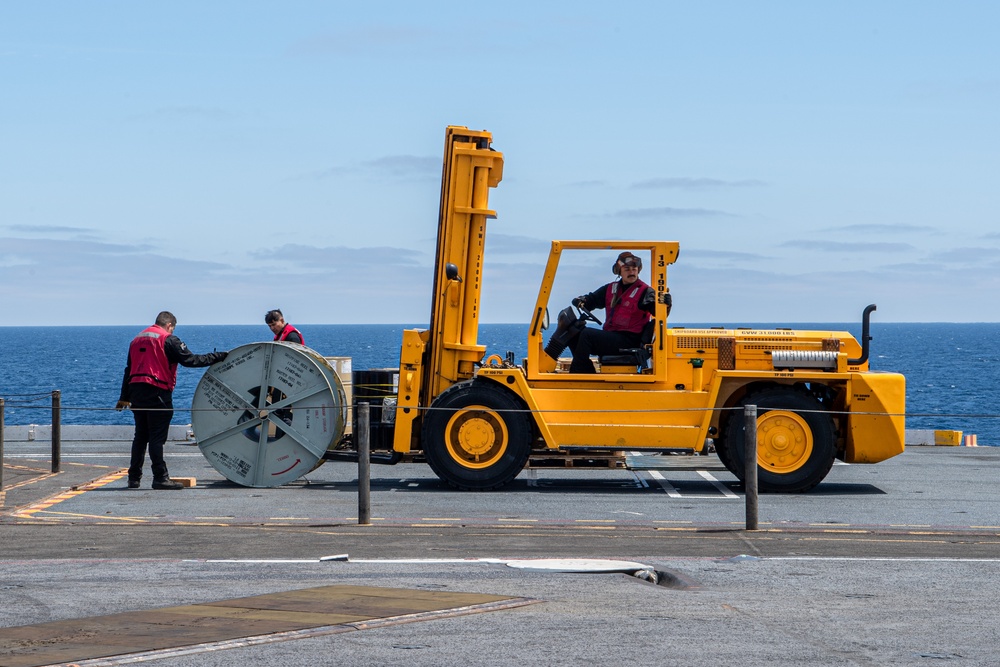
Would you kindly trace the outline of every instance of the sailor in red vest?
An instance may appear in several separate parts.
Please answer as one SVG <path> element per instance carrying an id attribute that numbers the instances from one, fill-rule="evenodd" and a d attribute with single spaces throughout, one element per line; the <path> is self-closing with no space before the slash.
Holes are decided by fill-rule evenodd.
<path id="1" fill-rule="evenodd" d="M 612 266 L 612 271 L 619 279 L 603 286 L 589 294 L 580 296 L 573 300 L 573 305 L 582 306 L 589 310 L 606 309 L 607 313 L 602 329 L 584 328 L 568 343 L 574 357 L 570 369 L 570 373 L 596 373 L 590 356 L 618 354 L 621 349 L 639 348 L 642 344 L 641 337 L 643 329 L 654 313 L 657 299 L 656 291 L 638 278 L 642 265 L 641 258 L 628 251 L 621 253 Z M 667 306 L 668 314 L 673 303 L 670 294 L 666 291 L 658 299 Z"/>
<path id="2" fill-rule="evenodd" d="M 274 341 L 285 341 L 304 345 L 304 339 L 301 333 L 296 328 L 291 325 L 286 323 L 280 310 L 275 309 L 268 311 L 265 315 L 265 322 L 274 334 Z"/>
<path id="3" fill-rule="evenodd" d="M 154 324 L 138 334 L 130 344 L 119 400 L 115 408 L 120 411 L 131 406 L 135 424 L 135 435 L 132 443 L 130 466 L 128 470 L 128 489 L 139 488 L 147 447 L 152 466 L 152 489 L 182 489 L 183 485 L 170 479 L 163 455 L 163 448 L 167 438 L 173 413 L 172 392 L 175 386 L 178 364 L 188 367 L 206 367 L 225 359 L 228 352 L 214 352 L 201 355 L 193 354 L 179 338 L 173 335 L 176 324 L 176 317 L 168 311 L 159 312 Z"/>

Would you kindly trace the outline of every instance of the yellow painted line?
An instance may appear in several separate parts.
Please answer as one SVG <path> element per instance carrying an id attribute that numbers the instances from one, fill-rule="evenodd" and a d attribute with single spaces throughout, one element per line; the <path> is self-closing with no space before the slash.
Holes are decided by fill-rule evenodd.
<path id="1" fill-rule="evenodd" d="M 995 530 L 1000 530 L 1000 526 L 969 526 L 972 528 L 980 529 Z"/>
<path id="2" fill-rule="evenodd" d="M 537 523 L 539 519 L 522 519 L 502 518 L 498 518 L 498 521 L 503 522 L 509 522 L 530 523 Z"/>
<path id="3" fill-rule="evenodd" d="M 884 539 L 884 537 L 880 537 L 876 541 L 880 543 L 920 544 L 943 544 L 948 542 L 948 540 L 941 539 L 937 540 L 915 540 L 893 539 Z M 831 540 L 835 538 L 807 537 L 802 539 L 805 541 L 820 541 Z M 849 537 L 844 540 L 836 540 L 839 541 L 849 541 Z"/>
<path id="4" fill-rule="evenodd" d="M 617 520 L 613 519 L 577 519 L 573 522 L 580 523 L 616 523 Z"/>
<path id="5" fill-rule="evenodd" d="M 690 525 L 694 523 L 692 521 L 670 520 L 654 520 L 653 523 L 656 524 L 661 524 L 682 525 Z"/>
<path id="6" fill-rule="evenodd" d="M 228 524 L 222 523 L 215 523 L 199 521 L 170 521 L 165 523 L 166 525 L 183 526 L 228 526 Z"/>
<path id="7" fill-rule="evenodd" d="M 127 475 L 127 469 L 122 469 L 104 476 L 87 484 L 81 485 L 70 490 L 28 506 L 12 515 L 18 518 L 34 518 L 34 514 L 44 511 L 57 504 L 82 494 L 87 491 L 101 487 L 113 482 L 121 479 Z"/>
<path id="8" fill-rule="evenodd" d="M 53 518 L 58 517 L 65 517 L 79 519 L 95 519 L 140 523 L 148 521 L 149 517 L 121 517 L 103 514 L 98 515 L 78 513 L 62 512 L 38 510 L 48 515 L 52 515 Z"/>
<path id="9" fill-rule="evenodd" d="M 39 472 L 43 472 L 46 470 L 44 468 L 40 468 L 29 466 L 6 463 L 4 467 L 17 470 L 23 470 Z"/>
<path id="10" fill-rule="evenodd" d="M 423 517 L 420 521 L 449 521 L 456 522 L 466 520 L 462 518 L 441 517 L 437 517 L 431 518 Z"/>
<path id="11" fill-rule="evenodd" d="M 164 525 L 221 526 L 231 525 L 217 521 L 198 520 L 190 521 L 175 520 L 161 521 L 165 517 L 159 516 L 116 516 L 105 514 L 98 515 L 78 513 L 53 511 L 40 509 L 31 518 L 38 520 L 57 521 L 65 519 L 87 519 L 106 524 L 141 524 L 158 522 Z"/>
<path id="12" fill-rule="evenodd" d="M 697 532 L 697 528 L 693 527 L 678 527 L 657 527 L 653 530 L 660 531 L 688 532 Z"/>
<path id="13" fill-rule="evenodd" d="M 828 533 L 851 534 L 866 534 L 872 532 L 872 531 L 865 529 L 849 529 L 842 528 L 838 529 L 834 529 L 824 530 L 820 532 Z"/>
<path id="14" fill-rule="evenodd" d="M 19 466 L 15 466 L 5 465 L 5 467 L 36 472 L 44 472 L 45 474 L 14 484 L 5 484 L 5 490 L 9 490 L 31 485 L 55 476 L 61 473 L 56 473 L 46 472 L 38 469 Z"/>

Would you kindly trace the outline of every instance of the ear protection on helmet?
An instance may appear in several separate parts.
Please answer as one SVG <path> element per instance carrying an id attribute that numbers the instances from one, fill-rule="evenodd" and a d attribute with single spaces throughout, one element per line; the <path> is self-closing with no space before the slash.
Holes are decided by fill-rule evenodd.
<path id="1" fill-rule="evenodd" d="M 620 275 L 620 269 L 619 262 L 622 262 L 627 259 L 631 259 L 635 261 L 640 272 L 642 268 L 642 262 L 641 258 L 628 251 L 626 251 L 619 254 L 618 258 L 615 261 L 612 266 L 612 271 L 615 276 Z"/>

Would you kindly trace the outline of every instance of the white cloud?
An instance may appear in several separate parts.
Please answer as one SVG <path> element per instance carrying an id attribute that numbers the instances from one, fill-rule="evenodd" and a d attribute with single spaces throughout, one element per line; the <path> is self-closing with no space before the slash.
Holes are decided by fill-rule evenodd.
<path id="1" fill-rule="evenodd" d="M 728 180 L 704 177 L 662 177 L 635 182 L 630 186 L 635 189 L 668 189 L 691 190 L 703 190 L 736 188 L 759 187 L 766 185 L 763 181 L 752 179 Z"/>

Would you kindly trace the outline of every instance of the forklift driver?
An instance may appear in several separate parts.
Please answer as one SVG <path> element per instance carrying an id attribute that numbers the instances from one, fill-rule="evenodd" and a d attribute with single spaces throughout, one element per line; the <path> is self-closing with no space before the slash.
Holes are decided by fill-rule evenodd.
<path id="1" fill-rule="evenodd" d="M 602 330 L 584 327 L 567 343 L 573 354 L 570 373 L 596 373 L 590 355 L 618 354 L 620 350 L 640 347 L 643 329 L 653 316 L 657 299 L 656 291 L 638 278 L 642 265 L 641 258 L 626 250 L 620 254 L 612 266 L 612 272 L 620 278 L 590 293 L 573 299 L 573 305 L 590 311 L 603 308 L 608 311 Z M 669 314 L 672 304 L 672 298 L 668 291 L 659 295 L 659 301 L 666 305 Z"/>

